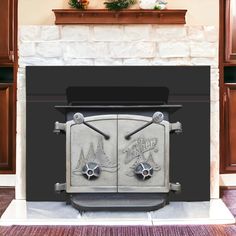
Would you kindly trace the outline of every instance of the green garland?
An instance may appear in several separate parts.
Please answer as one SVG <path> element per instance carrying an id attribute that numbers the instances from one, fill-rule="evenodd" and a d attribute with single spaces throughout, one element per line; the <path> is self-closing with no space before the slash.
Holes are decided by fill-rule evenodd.
<path id="1" fill-rule="evenodd" d="M 104 2 L 105 5 L 108 10 L 117 10 L 115 11 L 121 10 L 127 8 L 132 5 L 137 1 L 135 0 L 109 0 L 106 2 Z"/>
<path id="2" fill-rule="evenodd" d="M 82 0 L 77 1 L 79 0 L 69 0 L 69 4 L 72 8 L 81 9 L 82 10 L 86 9 L 86 7 L 83 3 Z"/>

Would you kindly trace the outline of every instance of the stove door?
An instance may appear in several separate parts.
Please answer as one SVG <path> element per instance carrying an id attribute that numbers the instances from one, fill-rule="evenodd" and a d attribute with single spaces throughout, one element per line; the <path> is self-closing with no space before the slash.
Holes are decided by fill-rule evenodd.
<path id="1" fill-rule="evenodd" d="M 73 193 L 74 192 L 94 192 L 92 193 L 101 192 L 117 192 L 117 115 L 102 115 L 98 116 L 93 116 L 85 118 L 85 122 L 100 130 L 111 137 L 107 140 L 103 136 L 84 124 L 75 124 L 72 120 L 67 126 L 67 192 Z"/>
<path id="2" fill-rule="evenodd" d="M 129 133 L 146 124 L 151 121 L 151 117 L 131 115 L 118 115 L 118 192 L 169 192 L 169 122 L 163 121 L 159 124 L 154 124 L 154 123 L 133 135 L 128 140 L 124 137 Z"/>

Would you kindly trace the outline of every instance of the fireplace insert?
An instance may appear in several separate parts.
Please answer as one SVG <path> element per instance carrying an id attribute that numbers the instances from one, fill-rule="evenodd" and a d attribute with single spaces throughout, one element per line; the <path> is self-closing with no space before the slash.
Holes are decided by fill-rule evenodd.
<path id="1" fill-rule="evenodd" d="M 169 203 L 169 191 L 178 192 L 182 191 L 180 183 L 169 183 L 169 152 L 170 144 L 169 135 L 173 133 L 178 134 L 182 132 L 182 126 L 180 122 L 170 123 L 169 118 L 170 114 L 180 109 L 182 105 L 168 105 L 168 87 L 158 87 L 148 88 L 149 93 L 145 93 L 145 88 L 138 88 L 106 87 L 102 89 L 101 93 L 90 88 L 82 87 L 71 87 L 67 89 L 67 105 L 54 107 L 66 116 L 66 123 L 55 122 L 55 134 L 66 134 L 66 183 L 55 183 L 55 191 L 59 193 L 65 191 L 71 204 L 80 211 L 93 210 L 144 210 L 148 211 L 158 209 Z M 91 93 L 97 93 L 96 99 L 91 99 Z M 140 93 L 147 94 L 140 102 Z"/>

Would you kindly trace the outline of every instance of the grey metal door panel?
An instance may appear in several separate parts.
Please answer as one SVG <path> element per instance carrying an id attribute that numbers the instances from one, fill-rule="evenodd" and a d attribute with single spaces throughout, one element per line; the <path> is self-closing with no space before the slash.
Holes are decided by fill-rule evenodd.
<path id="1" fill-rule="evenodd" d="M 169 173 L 168 169 L 169 161 L 169 153 L 167 141 L 169 140 L 169 122 L 164 121 L 159 124 L 152 124 L 139 132 L 133 135 L 129 140 L 125 139 L 125 135 L 142 126 L 147 122 L 152 121 L 150 117 L 130 115 L 118 115 L 118 188 L 118 192 L 169 192 Z M 138 177 L 135 173 L 135 169 L 139 163 L 147 163 L 147 165 L 151 166 L 153 170 L 151 178 L 143 180 L 144 179 Z"/>
<path id="2" fill-rule="evenodd" d="M 67 156 L 70 157 L 67 161 L 67 168 L 68 172 L 67 181 L 67 192 L 117 192 L 117 115 L 106 115 L 102 116 L 87 117 L 86 122 L 104 132 L 110 136 L 110 139 L 106 140 L 103 136 L 83 124 L 76 124 L 72 121 L 68 124 L 67 131 L 70 130 L 70 137 L 67 144 L 68 146 L 67 150 L 68 150 Z M 84 171 L 83 167 L 87 168 L 86 163 L 94 163 L 98 166 L 99 170 L 98 176 L 92 176 L 95 178 L 88 179 L 83 175 Z"/>

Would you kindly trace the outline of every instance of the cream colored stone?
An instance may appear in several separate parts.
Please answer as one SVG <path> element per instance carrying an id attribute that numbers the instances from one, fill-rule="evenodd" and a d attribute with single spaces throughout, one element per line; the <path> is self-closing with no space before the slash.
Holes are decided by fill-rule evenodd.
<path id="1" fill-rule="evenodd" d="M 189 57 L 190 52 L 189 50 L 189 46 L 187 43 L 181 42 L 163 42 L 159 43 L 159 54 L 161 58 L 168 58 L 185 57 Z"/>
<path id="2" fill-rule="evenodd" d="M 153 41 L 152 32 L 152 26 L 150 25 L 125 25 L 124 28 L 124 40 L 127 41 Z"/>
<path id="3" fill-rule="evenodd" d="M 15 198 L 19 200 L 20 199 L 26 199 L 26 102 L 17 102 L 17 124 L 16 145 L 16 179 L 15 194 Z"/>
<path id="4" fill-rule="evenodd" d="M 219 82 L 217 81 L 212 81 L 211 84 L 211 101 L 219 101 Z"/>
<path id="5" fill-rule="evenodd" d="M 25 68 L 23 69 L 24 68 L 19 68 L 18 71 L 17 86 L 18 89 L 25 89 L 26 85 L 25 74 Z M 20 99 L 20 96 L 17 97 Z M 20 71 L 21 69 L 21 73 Z"/>
<path id="6" fill-rule="evenodd" d="M 42 65 L 48 66 L 53 65 L 57 66 L 55 65 L 64 65 L 64 62 L 61 57 L 60 59 L 57 58 L 48 58 L 44 59 L 46 58 L 34 57 L 24 57 L 26 58 L 21 58 L 19 59 L 19 63 L 20 67 L 23 67 L 28 66 L 35 65 L 44 66 Z"/>
<path id="7" fill-rule="evenodd" d="M 122 65 L 122 60 L 120 59 L 104 58 L 97 58 L 99 59 L 95 59 L 94 64 L 97 65 L 102 65 L 106 66 L 113 65 Z"/>
<path id="8" fill-rule="evenodd" d="M 182 26 L 176 26 L 174 27 L 170 25 L 166 26 L 154 26 L 154 32 L 153 39 L 158 42 L 165 42 L 175 40 L 179 41 L 180 40 L 186 40 L 187 33 L 186 32 L 186 27 Z"/>
<path id="9" fill-rule="evenodd" d="M 123 64 L 124 65 L 150 65 L 151 63 L 152 62 L 148 59 L 124 59 Z"/>
<path id="10" fill-rule="evenodd" d="M 42 26 L 41 29 L 41 40 L 49 41 L 54 40 L 58 40 L 60 37 L 60 27 L 58 26 L 48 25 L 50 26 Z"/>
<path id="11" fill-rule="evenodd" d="M 169 62 L 169 60 L 165 58 L 163 59 L 164 58 L 159 58 L 157 57 L 151 60 L 151 62 L 152 65 L 158 65 L 156 66 L 161 65 L 167 65 Z"/>
<path id="12" fill-rule="evenodd" d="M 109 46 L 111 57 L 116 58 L 149 58 L 154 57 L 155 53 L 155 44 L 151 42 L 113 42 L 115 43 L 110 43 Z"/>
<path id="13" fill-rule="evenodd" d="M 64 41 L 88 41 L 90 37 L 90 30 L 89 26 L 83 25 L 78 25 L 72 26 L 64 25 L 66 26 L 62 26 L 61 31 L 61 39 Z"/>
<path id="14" fill-rule="evenodd" d="M 89 66 L 94 64 L 93 59 L 77 59 L 71 58 L 73 59 L 69 59 L 65 60 L 65 65 L 74 65 L 72 66 L 77 65 L 87 65 Z"/>
<path id="15" fill-rule="evenodd" d="M 37 43 L 36 46 L 36 51 L 39 56 L 43 58 L 50 58 L 61 57 L 62 55 L 62 50 L 61 46 L 59 42 L 44 42 L 40 43 Z"/>
<path id="16" fill-rule="evenodd" d="M 22 57 L 34 56 L 36 52 L 35 47 L 35 43 L 31 42 L 22 42 L 24 43 L 19 44 L 19 56 Z"/>
<path id="17" fill-rule="evenodd" d="M 201 42 L 191 42 L 190 45 L 191 57 L 202 57 L 200 58 L 206 57 L 210 58 L 217 57 L 217 45 L 215 43 Z"/>
<path id="18" fill-rule="evenodd" d="M 93 29 L 93 40 L 96 41 L 104 41 L 102 42 L 111 41 L 120 41 L 124 38 L 123 27 L 124 26 L 119 25 L 109 26 L 111 25 L 107 26 L 100 25 L 98 26 L 94 26 Z"/>
<path id="19" fill-rule="evenodd" d="M 69 42 L 63 44 L 63 54 L 65 59 L 72 58 L 104 58 L 108 57 L 108 47 L 106 43 L 102 42 L 91 43 L 83 42 Z"/>
<path id="20" fill-rule="evenodd" d="M 217 42 L 219 37 L 218 38 L 219 34 L 217 28 L 214 26 L 205 26 L 203 27 L 204 29 L 205 37 L 207 41 L 212 42 Z"/>
<path id="21" fill-rule="evenodd" d="M 204 31 L 202 26 L 190 26 L 187 31 L 188 33 L 188 38 L 189 40 L 198 41 L 204 41 L 205 37 Z"/>
<path id="22" fill-rule="evenodd" d="M 152 60 L 152 64 L 155 65 L 166 65 L 170 66 L 171 65 L 176 66 L 180 66 L 191 65 L 190 59 L 186 58 L 170 58 L 166 59 L 154 58 L 156 59 Z"/>
<path id="23" fill-rule="evenodd" d="M 217 68 L 212 68 L 211 71 L 211 81 L 213 82 L 214 81 L 219 82 L 219 69 Z"/>
<path id="24" fill-rule="evenodd" d="M 171 65 L 175 66 L 173 65 L 179 66 L 192 65 L 190 59 L 188 58 L 169 58 L 167 64 L 167 65 Z"/>
<path id="25" fill-rule="evenodd" d="M 198 58 L 193 58 L 191 59 L 191 63 L 194 65 L 208 65 L 212 67 L 210 68 L 218 68 L 218 59 L 214 57 L 215 58 L 206 58 L 196 57 Z"/>
<path id="26" fill-rule="evenodd" d="M 21 41 L 38 41 L 40 40 L 41 26 L 34 25 L 30 26 L 31 25 L 27 26 L 21 26 L 19 29 L 19 37 Z"/>

